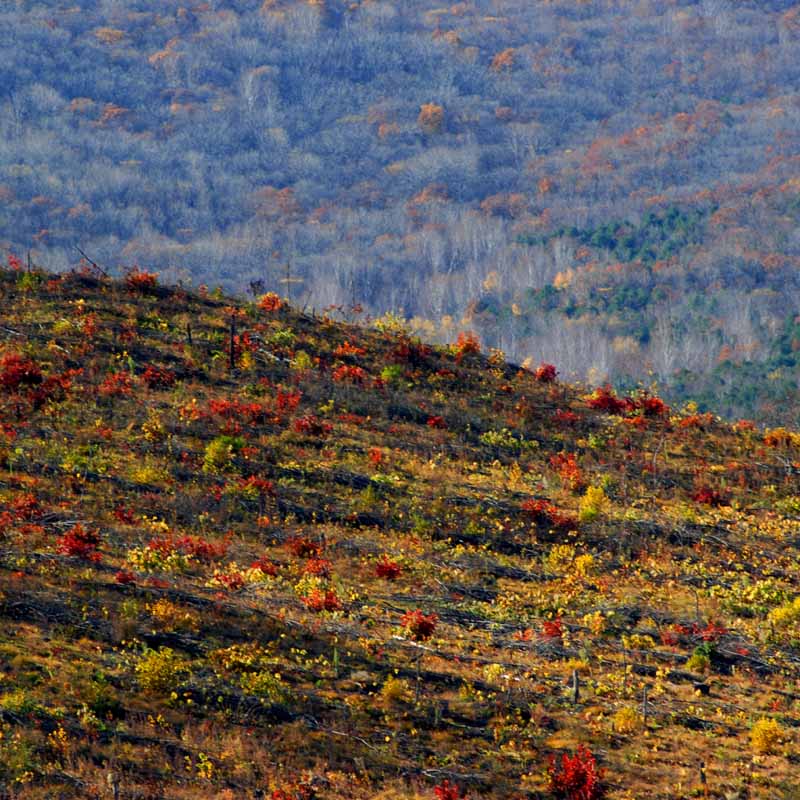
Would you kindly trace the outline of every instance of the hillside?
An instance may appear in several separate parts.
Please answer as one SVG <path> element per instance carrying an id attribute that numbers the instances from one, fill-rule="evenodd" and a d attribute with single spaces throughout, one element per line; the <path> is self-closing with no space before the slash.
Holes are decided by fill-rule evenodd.
<path id="1" fill-rule="evenodd" d="M 688 798 L 702 793 L 701 762 L 712 797 L 790 797 L 796 786 L 800 663 L 799 436 L 781 429 L 764 432 L 690 409 L 669 409 L 655 396 L 582 391 L 560 381 L 552 367 L 520 370 L 467 335 L 449 347 L 427 347 L 388 318 L 369 328 L 300 313 L 269 293 L 253 304 L 161 286 L 146 272 L 115 282 L 89 270 L 58 275 L 4 270 L 0 280 L 0 795 L 16 798 L 119 798 L 439 798 Z"/>
<path id="2" fill-rule="evenodd" d="M 72 268 L 81 249 L 107 269 L 138 264 L 163 274 L 165 282 L 189 281 L 236 292 L 276 290 L 312 307 L 362 304 L 374 314 L 403 313 L 427 340 L 452 341 L 459 327 L 469 327 L 519 362 L 529 357 L 559 363 L 564 375 L 594 382 L 659 379 L 676 399 L 690 394 L 716 412 L 797 424 L 800 170 L 798 151 L 800 5 L 784 0 L 676 0 L 670 3 L 555 0 L 474 0 L 442 5 L 426 0 L 345 2 L 341 0 L 251 0 L 96 2 L 43 0 L 2 4 L 0 41 L 9 56 L 0 67 L 0 249 L 25 254 L 52 271 Z"/>

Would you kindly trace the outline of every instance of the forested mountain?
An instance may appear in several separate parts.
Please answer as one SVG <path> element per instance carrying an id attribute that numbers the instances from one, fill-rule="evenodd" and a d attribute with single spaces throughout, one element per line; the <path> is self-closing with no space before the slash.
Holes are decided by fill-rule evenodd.
<path id="1" fill-rule="evenodd" d="M 517 360 L 546 358 L 568 375 L 591 380 L 660 378 L 678 395 L 715 396 L 718 411 L 794 417 L 800 304 L 800 91 L 800 5 L 788 1 L 482 0 L 438 6 L 429 0 L 386 2 L 213 0 L 201 4 L 168 0 L 18 0 L 0 9 L 0 247 L 54 270 L 73 266 L 83 252 L 112 272 L 137 263 L 176 279 L 245 292 L 253 280 L 311 306 L 362 304 L 369 312 L 402 311 L 426 337 L 452 341 L 460 329 L 470 329 Z"/>

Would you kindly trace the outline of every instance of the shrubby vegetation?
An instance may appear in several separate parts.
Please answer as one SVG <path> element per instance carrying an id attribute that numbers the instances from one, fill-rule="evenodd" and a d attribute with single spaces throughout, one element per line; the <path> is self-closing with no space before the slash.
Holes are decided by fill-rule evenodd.
<path id="1" fill-rule="evenodd" d="M 697 396 L 703 405 L 721 395 L 725 411 L 793 419 L 782 399 L 798 386 L 794 320 L 798 304 L 800 177 L 798 170 L 798 11 L 791 3 L 720 0 L 636 3 L 509 0 L 479 0 L 439 6 L 427 0 L 365 2 L 285 0 L 229 0 L 195 5 L 149 0 L 95 3 L 42 0 L 0 8 L 0 37 L 8 58 L 0 68 L 0 247 L 54 269 L 68 269 L 85 253 L 110 272 L 138 264 L 177 279 L 255 294 L 270 288 L 308 305 L 402 312 L 428 340 L 452 341 L 462 321 L 519 362 L 528 357 L 556 362 L 565 376 L 638 380 L 652 373 Z"/>
<path id="2" fill-rule="evenodd" d="M 361 327 L 298 311 L 277 294 L 249 301 L 162 285 L 157 279 L 112 280 L 90 268 L 56 276 L 14 264 L 0 273 L 0 794 L 23 800 L 100 797 L 308 800 L 495 800 L 669 798 L 702 795 L 771 798 L 795 792 L 800 641 L 799 434 L 782 426 L 761 431 L 749 422 L 729 423 L 691 406 L 677 409 L 652 393 L 581 389 L 562 382 L 553 363 L 523 370 L 466 332 L 448 346 L 424 344 L 392 317 Z"/>

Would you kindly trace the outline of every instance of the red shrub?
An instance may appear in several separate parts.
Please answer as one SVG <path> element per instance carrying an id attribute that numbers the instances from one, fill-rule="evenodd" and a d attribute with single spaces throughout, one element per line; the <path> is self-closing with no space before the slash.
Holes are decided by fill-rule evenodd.
<path id="1" fill-rule="evenodd" d="M 402 572 L 402 569 L 399 564 L 390 560 L 385 554 L 380 561 L 376 565 L 375 570 L 377 576 L 391 581 L 397 579 Z"/>
<path id="2" fill-rule="evenodd" d="M 115 575 L 115 579 L 116 583 L 123 585 L 127 585 L 134 584 L 136 579 L 134 573 L 126 570 L 119 570 Z"/>
<path id="3" fill-rule="evenodd" d="M 434 788 L 434 793 L 436 800 L 466 800 L 466 795 L 456 786 L 451 784 L 446 778 L 442 783 Z"/>
<path id="4" fill-rule="evenodd" d="M 576 454 L 566 453 L 559 453 L 550 457 L 550 464 L 558 473 L 562 480 L 571 490 L 576 491 L 580 490 L 585 484 L 584 478 L 581 470 L 577 463 Z"/>
<path id="5" fill-rule="evenodd" d="M 566 512 L 562 511 L 548 501 L 544 500 L 528 499 L 521 504 L 521 509 L 531 514 L 537 523 L 548 523 L 559 529 L 568 530 L 574 529 L 577 525 L 577 521 L 575 517 Z"/>
<path id="6" fill-rule="evenodd" d="M 706 505 L 718 507 L 726 505 L 729 501 L 729 494 L 725 492 L 704 485 L 699 487 L 692 493 L 691 497 L 695 502 Z"/>
<path id="7" fill-rule="evenodd" d="M 172 543 L 174 550 L 194 557 L 201 561 L 209 562 L 221 559 L 226 555 L 229 544 L 229 537 L 217 542 L 211 542 L 200 537 L 188 535 L 177 539 Z"/>
<path id="8" fill-rule="evenodd" d="M 305 537 L 293 537 L 286 542 L 291 552 L 298 557 L 315 557 L 320 555 L 322 548 L 320 544 Z"/>
<path id="9" fill-rule="evenodd" d="M 126 372 L 117 372 L 107 376 L 100 385 L 97 392 L 103 397 L 128 396 L 132 394 L 133 390 L 132 382 L 130 374 Z"/>
<path id="10" fill-rule="evenodd" d="M 325 590 L 313 589 L 309 596 L 303 598 L 303 602 L 309 610 L 314 612 L 327 611 L 336 611 L 342 609 L 342 604 L 334 590 Z"/>
<path id="11" fill-rule="evenodd" d="M 302 397 L 302 392 L 298 391 L 289 391 L 279 390 L 275 399 L 276 409 L 279 414 L 292 414 L 298 407 Z"/>
<path id="12" fill-rule="evenodd" d="M 274 415 L 267 406 L 255 402 L 249 403 L 235 399 L 233 400 L 209 400 L 209 411 L 214 414 L 232 423 L 244 423 L 252 425 L 263 424 L 274 419 Z"/>
<path id="13" fill-rule="evenodd" d="M 276 496 L 275 487 L 272 481 L 255 476 L 250 476 L 238 480 L 237 486 L 239 490 L 248 493 L 252 490 L 258 493 L 259 497 Z"/>
<path id="14" fill-rule="evenodd" d="M 58 553 L 72 557 L 76 557 L 95 562 L 99 561 L 101 557 L 97 549 L 101 541 L 99 534 L 96 530 L 89 530 L 79 523 L 74 526 L 56 541 Z"/>
<path id="15" fill-rule="evenodd" d="M 231 572 L 229 573 L 216 573 L 214 577 L 216 581 L 224 587 L 228 591 L 234 592 L 242 589 L 245 585 L 245 579 L 239 572 Z"/>
<path id="16" fill-rule="evenodd" d="M 557 376 L 557 371 L 555 366 L 551 364 L 543 363 L 536 369 L 534 375 L 536 380 L 542 383 L 550 383 L 555 381 Z"/>
<path id="17" fill-rule="evenodd" d="M 252 569 L 259 569 L 266 575 L 273 576 L 273 577 L 277 575 L 277 567 L 270 559 L 263 555 L 262 557 L 254 561 L 250 565 Z"/>
<path id="18" fill-rule="evenodd" d="M 459 363 L 469 354 L 479 354 L 481 349 L 479 340 L 475 334 L 471 332 L 462 332 L 458 334 L 455 346 L 455 352 L 456 362 Z"/>
<path id="19" fill-rule="evenodd" d="M 32 387 L 42 384 L 44 379 L 40 367 L 30 358 L 16 354 L 7 354 L 0 361 L 0 387 L 10 392 L 17 391 L 23 387 Z"/>
<path id="20" fill-rule="evenodd" d="M 703 414 L 694 414 L 682 419 L 678 422 L 678 427 L 685 429 L 692 429 L 707 430 L 714 424 L 714 415 L 710 413 L 705 413 Z"/>
<path id="21" fill-rule="evenodd" d="M 554 416 L 555 419 L 558 423 L 571 425 L 577 423 L 580 419 L 579 415 L 569 410 L 557 409 Z"/>
<path id="22" fill-rule="evenodd" d="M 442 416 L 430 416 L 426 423 L 428 427 L 435 429 L 441 429 L 443 430 L 447 428 L 446 422 Z"/>
<path id="23" fill-rule="evenodd" d="M 29 398 L 34 408 L 38 409 L 48 403 L 55 403 L 63 401 L 66 397 L 66 395 L 72 388 L 72 379 L 82 373 L 82 369 L 72 369 L 58 375 L 52 375 L 48 377 L 38 386 L 30 392 Z"/>
<path id="24" fill-rule="evenodd" d="M 618 398 L 609 385 L 597 388 L 587 402 L 591 408 L 613 414 L 619 414 L 627 410 L 629 405 L 628 401 Z"/>
<path id="25" fill-rule="evenodd" d="M 385 457 L 383 452 L 380 448 L 376 447 L 372 447 L 368 452 L 368 458 L 371 464 L 376 468 L 380 466 L 384 461 Z"/>
<path id="26" fill-rule="evenodd" d="M 124 280 L 125 286 L 129 292 L 148 293 L 157 287 L 157 274 L 140 270 L 138 267 L 135 267 L 128 271 Z"/>
<path id="27" fill-rule="evenodd" d="M 338 358 L 343 358 L 349 356 L 357 357 L 365 355 L 366 352 L 364 348 L 352 344 L 348 341 L 346 341 L 334 350 L 334 356 Z"/>
<path id="28" fill-rule="evenodd" d="M 431 347 L 422 343 L 413 341 L 403 336 L 393 350 L 390 357 L 395 363 L 406 363 L 410 365 L 418 367 L 423 365 L 432 352 Z"/>
<path id="29" fill-rule="evenodd" d="M 363 385 L 367 377 L 366 373 L 361 367 L 349 365 L 340 365 L 333 370 L 332 377 L 335 382 L 348 382 L 357 385 Z"/>
<path id="30" fill-rule="evenodd" d="M 168 389 L 175 385 L 177 378 L 175 373 L 168 369 L 149 365 L 141 376 L 144 383 L 151 389 Z"/>
<path id="31" fill-rule="evenodd" d="M 10 510 L 13 516 L 16 521 L 30 521 L 42 517 L 42 511 L 36 498 L 31 492 L 17 497 L 10 502 Z"/>
<path id="32" fill-rule="evenodd" d="M 312 414 L 308 414 L 303 417 L 295 419 L 292 424 L 293 430 L 297 433 L 309 436 L 323 438 L 329 435 L 333 429 L 331 424 L 321 420 Z"/>
<path id="33" fill-rule="evenodd" d="M 691 631 L 692 635 L 701 639 L 705 642 L 716 642 L 722 637 L 728 634 L 728 630 L 723 626 L 711 621 L 704 628 L 694 622 Z"/>
<path id="34" fill-rule="evenodd" d="M 598 769 L 595 757 L 587 748 L 580 744 L 575 755 L 571 757 L 566 754 L 562 755 L 560 768 L 554 756 L 550 757 L 549 772 L 549 791 L 557 798 L 565 800 L 601 800 L 604 795 L 604 789 L 602 785 L 603 771 Z"/>
<path id="35" fill-rule="evenodd" d="M 561 639 L 564 632 L 563 624 L 560 617 L 557 617 L 552 620 L 547 620 L 543 622 L 543 635 L 549 639 Z"/>
<path id="36" fill-rule="evenodd" d="M 667 416 L 670 411 L 669 407 L 657 396 L 644 395 L 635 401 L 636 405 L 646 417 L 663 416 Z"/>
<path id="37" fill-rule="evenodd" d="M 304 574 L 326 578 L 330 578 L 332 564 L 329 560 L 321 558 L 311 558 L 306 563 L 303 572 Z"/>
<path id="38" fill-rule="evenodd" d="M 423 641 L 429 639 L 434 632 L 438 621 L 438 615 L 434 613 L 427 615 L 418 609 L 413 611 L 409 611 L 404 614 L 401 619 L 401 625 L 404 629 L 409 637 L 416 641 Z"/>
<path id="39" fill-rule="evenodd" d="M 275 292 L 269 292 L 261 297 L 257 306 L 263 311 L 269 313 L 277 312 L 285 306 L 284 302 Z"/>
<path id="40" fill-rule="evenodd" d="M 636 416 L 623 418 L 621 422 L 633 428 L 643 430 L 648 427 L 648 423 L 647 418 L 643 415 L 638 415 Z"/>

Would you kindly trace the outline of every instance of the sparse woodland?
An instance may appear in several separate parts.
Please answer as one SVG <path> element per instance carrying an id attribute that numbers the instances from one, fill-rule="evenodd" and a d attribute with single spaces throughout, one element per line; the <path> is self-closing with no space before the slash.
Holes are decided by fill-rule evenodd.
<path id="1" fill-rule="evenodd" d="M 467 332 L 446 345 L 425 345 L 390 315 L 366 325 L 302 312 L 269 291 L 249 301 L 165 285 L 141 269 L 113 281 L 88 265 L 62 275 L 30 270 L 15 258 L 0 277 L 0 794 L 20 800 L 105 797 L 306 800 L 608 799 L 796 796 L 800 686 L 800 435 L 789 430 L 726 422 L 693 406 L 670 407 L 655 394 L 583 389 L 560 380 L 557 363 L 520 368 Z"/>
<path id="2" fill-rule="evenodd" d="M 705 411 L 797 425 L 800 167 L 798 156 L 800 5 L 787 0 L 600 0 L 476 0 L 439 5 L 426 0 L 219 0 L 191 3 L 160 0 L 19 0 L 0 11 L 0 250 L 25 254 L 51 270 L 68 270 L 77 261 L 76 244 L 105 269 L 121 264 L 156 270 L 169 282 L 221 285 L 226 292 L 277 291 L 303 308 L 361 304 L 372 314 L 401 313 L 424 339 L 446 343 L 467 327 L 520 363 L 530 357 L 556 363 L 565 377 L 630 386 L 657 378 L 672 402 L 691 394 Z"/>

